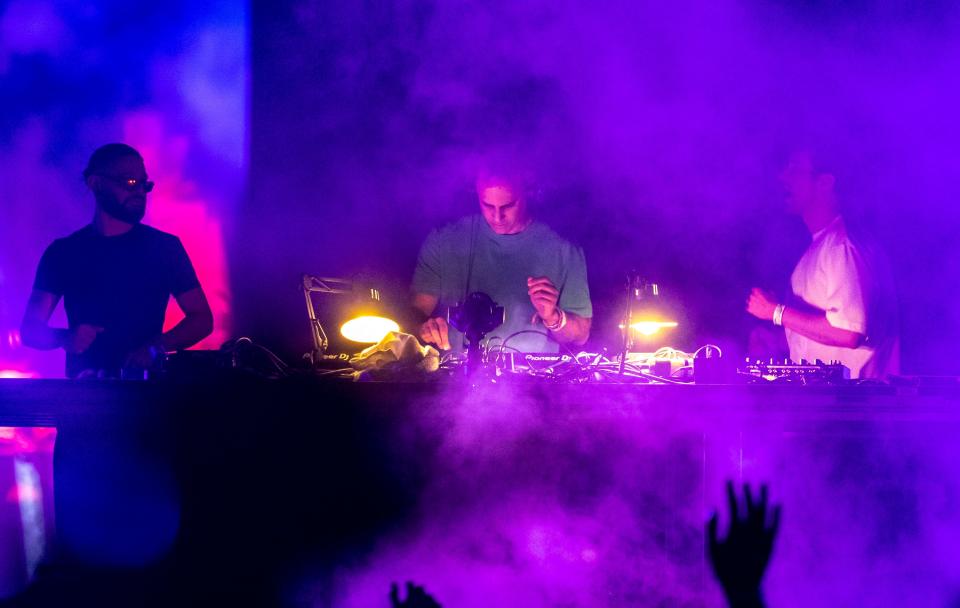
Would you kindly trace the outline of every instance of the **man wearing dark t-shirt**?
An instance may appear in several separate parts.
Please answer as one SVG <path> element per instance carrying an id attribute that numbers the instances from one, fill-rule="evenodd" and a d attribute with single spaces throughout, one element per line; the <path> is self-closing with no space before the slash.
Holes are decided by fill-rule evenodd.
<path id="1" fill-rule="evenodd" d="M 146 196 L 152 189 L 140 153 L 126 144 L 108 144 L 95 150 L 83 175 L 96 201 L 93 223 L 66 237 L 54 241 L 42 256 L 21 329 L 23 344 L 40 349 L 63 348 L 66 352 L 66 373 L 69 378 L 88 374 L 117 376 L 122 368 L 148 369 L 162 353 L 189 347 L 212 332 L 212 314 L 187 253 L 177 237 L 140 223 L 145 213 Z M 166 306 L 172 294 L 186 317 L 168 332 L 162 332 Z M 62 296 L 69 329 L 51 328 L 47 323 Z"/>

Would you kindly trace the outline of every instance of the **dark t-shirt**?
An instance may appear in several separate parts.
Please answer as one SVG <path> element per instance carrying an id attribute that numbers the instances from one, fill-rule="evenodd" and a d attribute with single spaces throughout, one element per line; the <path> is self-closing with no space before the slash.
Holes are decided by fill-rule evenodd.
<path id="1" fill-rule="evenodd" d="M 188 256 L 178 237 L 139 223 L 125 234 L 109 237 L 101 236 L 91 224 L 65 238 L 55 240 L 42 255 L 33 289 L 62 296 L 70 328 L 85 324 L 104 327 L 89 349 L 78 355 L 66 354 L 66 375 L 72 377 L 87 369 L 104 370 L 109 374 L 118 374 L 127 354 L 161 334 L 169 295 L 177 296 L 200 285 Z"/>

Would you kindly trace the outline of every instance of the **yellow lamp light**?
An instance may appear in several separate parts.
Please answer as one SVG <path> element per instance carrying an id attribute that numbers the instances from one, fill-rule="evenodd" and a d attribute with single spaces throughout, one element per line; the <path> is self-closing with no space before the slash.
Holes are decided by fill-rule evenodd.
<path id="1" fill-rule="evenodd" d="M 351 279 L 320 277 L 304 274 L 301 279 L 314 347 L 308 356 L 315 366 L 330 357 L 326 353 L 329 344 L 326 333 L 316 314 L 312 299 L 312 294 L 345 294 L 353 298 L 349 308 L 351 318 L 341 325 L 340 332 L 343 337 L 353 342 L 366 344 L 377 343 L 390 331 L 399 332 L 401 328 L 397 322 L 386 317 L 379 290 L 359 284 Z"/>
<path id="2" fill-rule="evenodd" d="M 342 325 L 340 329 L 342 337 L 354 342 L 370 344 L 378 343 L 388 332 L 400 332 L 400 327 L 396 322 L 385 317 L 369 315 L 363 315 L 349 320 Z"/>
<path id="3" fill-rule="evenodd" d="M 627 276 L 627 296 L 623 320 L 619 326 L 624 334 L 624 351 L 628 352 L 633 350 L 635 346 L 650 347 L 653 338 L 665 330 L 676 328 L 679 324 L 669 310 L 662 298 L 658 284 L 645 281 L 634 272 Z"/>
<path id="4" fill-rule="evenodd" d="M 640 321 L 632 323 L 630 327 L 645 337 L 653 336 L 661 330 L 664 329 L 676 328 L 678 324 L 677 322 L 669 321 L 649 321 Z"/>

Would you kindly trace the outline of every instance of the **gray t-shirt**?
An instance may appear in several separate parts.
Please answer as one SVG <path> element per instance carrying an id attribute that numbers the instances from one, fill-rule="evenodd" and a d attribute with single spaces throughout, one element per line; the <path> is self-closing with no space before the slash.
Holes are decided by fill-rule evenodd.
<path id="1" fill-rule="evenodd" d="M 582 249 L 565 240 L 544 224 L 534 221 L 521 233 L 510 235 L 496 235 L 480 214 L 465 217 L 442 228 L 432 231 L 421 248 L 412 284 L 412 292 L 433 295 L 439 298 L 439 315 L 445 315 L 447 308 L 462 302 L 469 293 L 477 291 L 485 293 L 505 309 L 505 323 L 486 336 L 508 339 L 507 346 L 526 352 L 558 352 L 559 345 L 546 335 L 527 333 L 510 336 L 516 332 L 528 330 L 549 334 L 541 323 L 531 323 L 535 311 L 527 293 L 527 278 L 545 276 L 560 290 L 559 306 L 564 310 L 586 318 L 592 317 L 585 260 Z M 450 340 L 453 351 L 462 350 L 463 336 L 451 327 Z M 493 349 L 500 343 L 499 339 L 491 342 Z"/>

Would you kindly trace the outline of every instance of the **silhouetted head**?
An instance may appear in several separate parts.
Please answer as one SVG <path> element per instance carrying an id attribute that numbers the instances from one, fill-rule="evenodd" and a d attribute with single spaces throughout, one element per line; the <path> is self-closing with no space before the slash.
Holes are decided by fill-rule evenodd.
<path id="1" fill-rule="evenodd" d="M 146 196 L 152 189 L 153 183 L 148 180 L 143 159 L 139 152 L 130 146 L 120 143 L 111 143 L 100 147 L 93 153 L 83 174 L 86 184 L 94 194 L 98 208 L 112 217 L 130 224 L 135 224 L 141 221 L 145 213 Z"/>
<path id="2" fill-rule="evenodd" d="M 836 210 L 835 187 L 835 176 L 811 149 L 801 148 L 792 153 L 778 178 L 785 189 L 787 209 L 791 212 L 804 216 L 813 213 L 821 213 L 828 210 Z"/>
<path id="3" fill-rule="evenodd" d="M 495 233 L 504 235 L 520 233 L 529 226 L 531 219 L 526 192 L 526 182 L 519 172 L 502 169 L 485 168 L 479 172 L 476 181 L 476 189 L 482 215 L 490 227 Z"/>

